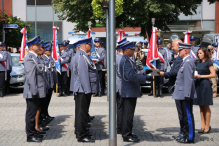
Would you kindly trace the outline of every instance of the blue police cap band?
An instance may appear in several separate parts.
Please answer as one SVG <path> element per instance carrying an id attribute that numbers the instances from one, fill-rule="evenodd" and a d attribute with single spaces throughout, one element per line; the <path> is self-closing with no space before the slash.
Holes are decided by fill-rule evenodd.
<path id="1" fill-rule="evenodd" d="M 121 43 L 127 42 L 127 38 L 125 38 L 121 40 L 117 43 L 119 44 L 123 44 Z"/>
<path id="2" fill-rule="evenodd" d="M 144 45 L 148 45 L 148 42 L 144 42 Z"/>
<path id="3" fill-rule="evenodd" d="M 47 51 L 51 51 L 52 50 L 52 46 L 53 45 L 49 44 L 45 46 L 45 50 Z"/>
<path id="4" fill-rule="evenodd" d="M 40 37 L 39 35 L 35 37 L 27 41 L 26 40 L 26 45 L 29 46 L 36 44 L 41 44 Z"/>
<path id="5" fill-rule="evenodd" d="M 95 37 L 94 42 L 101 42 L 100 38 L 96 38 Z"/>
<path id="6" fill-rule="evenodd" d="M 5 44 L 2 42 L 0 42 L 0 46 L 4 46 L 5 48 Z"/>
<path id="7" fill-rule="evenodd" d="M 191 36 L 190 39 L 191 40 L 196 40 L 196 37 L 195 36 Z"/>
<path id="8" fill-rule="evenodd" d="M 135 49 L 135 46 L 136 42 L 128 42 L 126 43 L 122 46 L 123 51 L 124 50 L 130 48 L 131 49 Z"/>
<path id="9" fill-rule="evenodd" d="M 62 43 L 57 45 L 60 47 L 63 47 L 63 44 Z"/>
<path id="10" fill-rule="evenodd" d="M 218 45 L 219 44 L 215 43 L 211 45 L 214 47 L 218 47 Z"/>
<path id="11" fill-rule="evenodd" d="M 163 43 L 160 39 L 159 41 L 158 39 L 157 44 L 162 44 Z"/>
<path id="12" fill-rule="evenodd" d="M 192 45 L 191 44 L 178 42 L 179 46 L 178 50 L 187 49 L 191 49 Z"/>

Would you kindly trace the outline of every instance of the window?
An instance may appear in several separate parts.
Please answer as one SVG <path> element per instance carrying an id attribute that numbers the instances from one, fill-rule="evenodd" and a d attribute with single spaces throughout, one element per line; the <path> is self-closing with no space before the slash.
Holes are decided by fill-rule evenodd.
<path id="1" fill-rule="evenodd" d="M 53 26 L 53 22 L 38 22 L 36 23 L 37 25 L 37 35 L 40 35 L 41 36 L 41 40 L 48 41 L 52 41 L 53 37 L 53 32 L 52 28 Z M 28 36 L 28 39 L 32 39 L 31 38 L 35 37 L 35 22 L 28 22 L 28 25 L 29 23 L 31 28 L 30 32 L 27 32 Z M 58 27 L 59 27 L 58 36 L 58 41 L 61 42 L 62 42 L 62 22 L 54 22 L 54 25 Z"/>
<path id="2" fill-rule="evenodd" d="M 36 0 L 36 5 L 51 5 L 52 4 L 52 0 Z M 27 5 L 35 5 L 35 0 L 27 0 Z"/>

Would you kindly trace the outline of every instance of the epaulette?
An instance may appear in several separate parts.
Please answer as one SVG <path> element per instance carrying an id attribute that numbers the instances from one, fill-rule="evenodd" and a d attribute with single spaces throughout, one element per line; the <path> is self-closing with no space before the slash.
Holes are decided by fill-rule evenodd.
<path id="1" fill-rule="evenodd" d="M 83 55 L 83 53 L 80 53 L 80 55 Z"/>

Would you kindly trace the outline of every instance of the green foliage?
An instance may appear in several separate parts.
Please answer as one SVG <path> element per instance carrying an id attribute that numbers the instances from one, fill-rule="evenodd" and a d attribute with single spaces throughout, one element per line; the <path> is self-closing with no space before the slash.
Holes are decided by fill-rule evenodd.
<path id="1" fill-rule="evenodd" d="M 21 46 L 21 42 L 23 34 L 20 32 L 23 27 L 25 27 L 25 22 L 21 20 L 19 19 L 21 18 L 14 17 L 6 12 L 5 11 L 4 17 L 0 17 L 0 28 L 3 28 L 3 24 L 16 24 L 20 27 L 16 28 L 7 28 L 3 29 L 5 30 L 5 43 L 7 46 L 14 47 L 19 47 Z M 30 25 L 26 24 L 27 33 L 28 32 L 30 32 Z M 2 40 L 2 31 L 0 31 L 0 40 Z"/>
<path id="2" fill-rule="evenodd" d="M 99 17 L 105 14 L 102 13 L 105 13 L 102 8 L 101 5 L 103 0 L 92 0 L 92 3 L 91 3 L 93 10 L 93 12 L 96 17 Z M 118 16 L 122 14 L 123 12 L 123 0 L 115 0 L 115 10 L 116 16 Z M 109 0 L 106 1 L 109 2 Z"/>
<path id="3" fill-rule="evenodd" d="M 140 35 L 146 37 L 146 30 L 149 36 L 151 33 L 152 26 L 151 22 L 151 18 L 156 18 L 155 25 L 159 30 L 169 30 L 167 25 L 177 21 L 180 14 L 181 13 L 187 16 L 196 13 L 197 4 L 201 4 L 202 0 L 164 0 L 124 0 L 124 2 L 122 5 L 123 9 L 123 13 L 121 15 L 117 15 L 116 20 L 116 26 L 118 29 L 123 21 L 124 27 L 128 26 L 133 28 L 137 27 L 141 27 L 141 31 Z M 54 8 L 55 12 L 59 14 L 58 15 L 61 20 L 66 20 L 70 22 L 76 22 L 77 26 L 76 31 L 85 31 L 85 33 L 88 29 L 88 27 L 84 25 L 89 21 L 93 22 L 92 23 L 92 27 L 95 27 L 96 23 L 105 24 L 105 20 L 106 18 L 105 14 L 100 12 L 100 5 L 95 5 L 93 6 L 95 10 L 94 13 L 91 4 L 92 0 L 57 0 L 53 0 Z M 216 0 L 208 0 L 209 3 L 214 3 Z M 94 0 L 96 3 L 101 0 Z"/>

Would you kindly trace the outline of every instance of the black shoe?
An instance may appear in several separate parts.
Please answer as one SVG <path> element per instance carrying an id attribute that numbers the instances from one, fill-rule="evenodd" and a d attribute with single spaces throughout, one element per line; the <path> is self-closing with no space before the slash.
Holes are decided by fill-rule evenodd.
<path id="1" fill-rule="evenodd" d="M 203 134 L 207 134 L 210 133 L 211 129 L 211 126 L 210 126 L 208 131 L 206 133 L 203 129 Z"/>
<path id="2" fill-rule="evenodd" d="M 64 97 L 67 97 L 67 94 L 64 92 L 62 93 Z"/>
<path id="3" fill-rule="evenodd" d="M 93 94 L 93 97 L 97 97 L 99 95 L 97 94 Z"/>
<path id="4" fill-rule="evenodd" d="M 133 134 L 132 135 L 133 138 L 138 138 L 137 135 Z"/>
<path id="5" fill-rule="evenodd" d="M 98 94 L 98 97 L 101 97 L 102 95 L 100 91 Z"/>
<path id="6" fill-rule="evenodd" d="M 174 138 L 175 139 L 181 135 L 183 134 L 180 133 L 176 135 L 171 136 Z"/>
<path id="7" fill-rule="evenodd" d="M 27 136 L 27 142 L 42 142 L 42 138 L 40 138 L 34 135 L 35 136 Z"/>
<path id="8" fill-rule="evenodd" d="M 190 141 L 187 139 L 183 138 L 175 141 L 178 141 L 176 142 L 183 143 L 194 143 L 194 141 Z"/>
<path id="9" fill-rule="evenodd" d="M 52 117 L 48 115 L 47 114 L 46 118 L 53 120 L 55 117 Z"/>
<path id="10" fill-rule="evenodd" d="M 95 142 L 95 140 L 88 137 L 86 137 L 78 139 L 78 142 L 82 142 L 93 143 Z"/>
<path id="11" fill-rule="evenodd" d="M 178 140 L 183 138 L 184 137 L 183 134 L 179 134 L 178 137 L 175 138 L 175 140 Z"/>
<path id="12" fill-rule="evenodd" d="M 0 90 L 0 97 L 3 97 L 3 92 L 4 91 Z"/>
<path id="13" fill-rule="evenodd" d="M 61 90 L 60 91 L 57 97 L 59 97 L 63 96 L 63 94 Z"/>
<path id="14" fill-rule="evenodd" d="M 86 117 L 92 120 L 96 117 L 94 116 L 88 116 L 90 117 Z"/>
<path id="15" fill-rule="evenodd" d="M 39 128 L 43 131 L 48 131 L 50 129 L 46 127 L 41 127 Z"/>
<path id="16" fill-rule="evenodd" d="M 153 96 L 153 92 L 151 92 L 147 95 L 149 96 Z"/>
<path id="17" fill-rule="evenodd" d="M 35 131 L 34 137 L 35 136 L 39 138 L 43 138 L 44 136 L 39 134 Z"/>
<path id="18" fill-rule="evenodd" d="M 47 133 L 43 131 L 41 132 L 37 130 L 36 129 L 37 134 L 42 135 L 40 134 L 45 134 Z"/>
<path id="19" fill-rule="evenodd" d="M 204 133 L 204 129 L 197 132 L 200 134 L 203 134 Z"/>
<path id="20" fill-rule="evenodd" d="M 127 138 L 123 138 L 123 141 L 126 142 L 139 142 L 141 140 L 133 137 L 129 137 Z"/>

